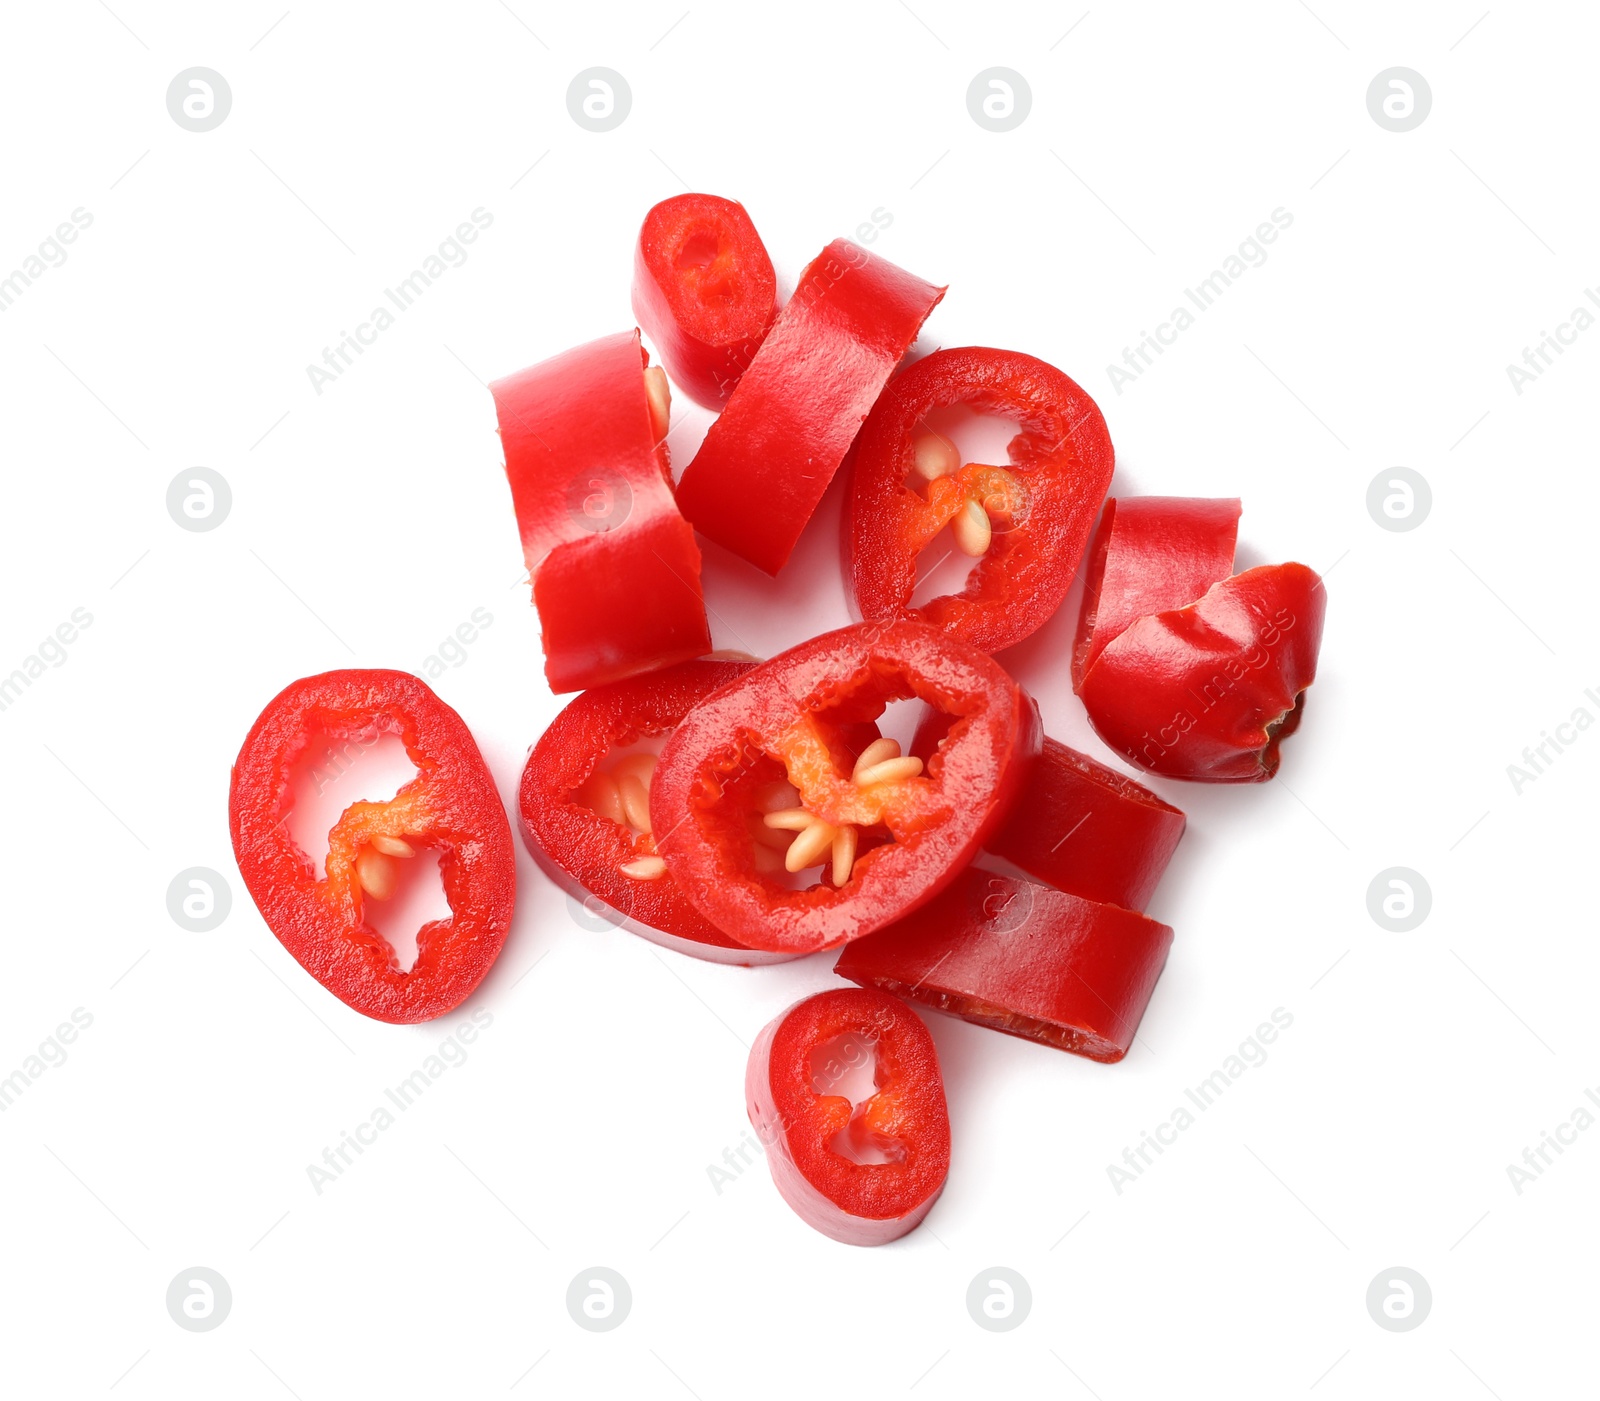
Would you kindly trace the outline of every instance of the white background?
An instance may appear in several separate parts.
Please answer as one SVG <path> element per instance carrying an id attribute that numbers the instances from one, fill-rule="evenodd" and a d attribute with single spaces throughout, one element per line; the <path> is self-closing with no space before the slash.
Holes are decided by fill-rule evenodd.
<path id="1" fill-rule="evenodd" d="M 0 1118 L 5 1390 L 20 1395 L 328 1397 L 383 1394 L 813 1395 L 818 1387 L 954 1398 L 990 1388 L 1083 1397 L 1562 1395 L 1591 1368 L 1597 1133 L 1585 1133 L 1519 1196 L 1505 1170 L 1600 1085 L 1590 884 L 1594 731 L 1516 794 L 1505 767 L 1600 686 L 1592 634 L 1596 330 L 1518 396 L 1504 370 L 1597 284 L 1595 16 L 1587 7 L 1274 1 L 1233 6 L 872 4 L 636 6 L 184 6 L 76 0 L 6 13 L 4 275 L 81 206 L 94 223 L 0 318 L 5 460 L 0 673 L 82 606 L 94 622 L 0 719 L 10 910 L 0 1002 L 0 1075 L 9 1074 L 78 1006 L 94 1023 Z M 508 803 L 526 750 L 551 716 L 485 380 L 630 325 L 631 242 L 647 207 L 689 185 L 744 201 L 789 285 L 806 259 L 881 209 L 893 216 L 873 250 L 951 289 L 922 345 L 986 343 L 1043 355 L 1100 399 L 1119 453 L 1116 492 L 1243 496 L 1240 566 L 1295 557 L 1330 573 L 1322 672 L 1278 783 L 1243 789 L 1156 784 L 1192 821 L 1152 910 L 1177 936 L 1133 1054 L 1110 1068 L 935 1017 L 956 1141 L 949 1187 L 922 1230 L 885 1249 L 848 1249 L 809 1231 L 780 1201 L 759 1161 L 718 1195 L 707 1170 L 742 1139 L 745 1046 L 783 1006 L 833 982 L 830 956 L 757 972 L 692 963 L 613 930 L 585 931 L 520 849 L 518 914 L 501 959 L 470 1005 L 494 1016 L 469 1055 L 319 1196 L 305 1171 L 462 1020 L 401 1029 L 361 1019 L 303 974 L 265 928 L 236 877 L 224 814 L 230 761 L 258 709 L 289 679 L 338 666 L 420 667 L 477 607 L 494 621 L 435 685 L 473 728 Z M 848 617 L 835 550 L 836 490 L 776 583 L 707 548 L 715 642 L 767 655 Z M 479 206 L 493 226 L 348 372 L 317 395 L 305 370 Z M 1279 206 L 1294 224 L 1157 363 L 1119 396 L 1105 370 Z M 1280 1006 L 1294 1024 L 1134 1185 L 1116 1194 L 1106 1170 Z M 1050 732 L 1105 758 L 1066 682 L 1074 602 L 1007 662 L 1040 699 Z M 570 1279 L 597 1264 L 627 1277 L 634 1308 L 616 1332 L 581 1332 L 563 1303 Z M 170 1279 L 201 1264 L 230 1281 L 233 1312 L 213 1333 L 180 1331 L 163 1303 Z M 1007 1334 L 975 1327 L 963 1302 L 973 1275 L 1002 1264 L 1030 1281 L 1032 1316 Z M 1432 515 L 1409 534 L 1380 530 L 1364 505 L 1370 480 L 1401 463 L 1432 484 Z M 1396 1264 L 1422 1272 L 1435 1302 L 1417 1331 L 1384 1332 L 1366 1312 L 1367 1283 Z M 568 117 L 567 83 L 593 64 L 625 75 L 634 107 L 619 129 L 595 135 Z M 227 478 L 233 510 L 212 533 L 180 531 L 165 510 L 168 482 L 199 464 Z M 1421 871 L 1434 892 L 1427 922 L 1395 935 L 1367 915 L 1367 884 L 1390 865 Z M 992 64 L 1024 74 L 1034 105 L 1016 131 L 988 133 L 967 114 L 967 83 Z M 1395 135 L 1368 116 L 1367 84 L 1395 64 L 1420 70 L 1434 93 L 1426 123 Z M 228 120 L 198 135 L 168 117 L 167 84 L 193 64 L 222 72 L 234 95 Z M 168 917 L 166 886 L 191 865 L 225 874 L 233 913 L 202 935 Z M 687 406 L 671 438 L 681 468 L 709 417 Z"/>

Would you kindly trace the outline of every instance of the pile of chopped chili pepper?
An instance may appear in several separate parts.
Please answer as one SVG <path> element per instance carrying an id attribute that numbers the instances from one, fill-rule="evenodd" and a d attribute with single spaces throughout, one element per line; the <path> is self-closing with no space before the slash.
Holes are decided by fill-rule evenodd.
<path id="1" fill-rule="evenodd" d="M 746 1064 L 746 1102 L 780 1195 L 809 1226 L 846 1244 L 879 1245 L 909 1232 L 935 1207 L 952 1163 L 952 1127 L 933 1038 L 912 1003 L 1101 1063 L 1119 1062 L 1133 1047 L 1175 935 L 1146 911 L 1186 828 L 1185 813 L 1123 772 L 1043 735 L 1038 707 L 996 654 L 1041 631 L 1058 614 L 1088 550 L 1074 646 L 1050 654 L 1113 756 L 1162 778 L 1221 783 L 1270 781 L 1314 679 L 1326 601 L 1321 578 L 1295 562 L 1233 572 L 1240 501 L 1151 496 L 1107 500 L 1115 457 L 1104 415 L 1077 382 L 1033 354 L 982 347 L 943 347 L 901 366 L 946 290 L 840 238 L 804 267 L 786 304 L 765 245 L 742 204 L 686 193 L 649 210 L 635 246 L 632 306 L 660 366 L 631 328 L 564 351 L 491 385 L 512 503 L 552 692 L 580 691 L 531 747 L 516 802 L 527 847 L 550 880 L 613 926 L 687 956 L 752 967 L 834 949 L 841 985 L 796 1003 L 759 1032 Z M 307 972 L 352 1009 L 383 1022 L 427 1021 L 460 1006 L 490 970 L 511 929 L 516 879 L 510 827 L 493 778 L 463 720 L 414 675 L 353 669 L 296 680 L 266 706 L 246 737 L 233 772 L 228 816 L 240 872 L 268 928 Z M 767 661 L 713 653 L 697 532 L 772 576 L 783 570 L 838 473 L 847 473 L 841 561 L 860 622 L 795 643 Z M 320 872 L 288 832 L 295 764 L 315 735 L 362 743 L 398 735 L 419 773 L 387 802 L 353 802 L 335 822 Z M 452 916 L 421 929 L 415 966 L 403 969 L 367 911 L 393 895 L 404 861 L 435 849 Z M 943 425 L 950 410 L 980 411 L 1015 425 L 1002 461 L 968 462 Z M 676 485 L 668 448 L 672 385 L 719 415 Z M 961 589 L 912 605 L 930 551 L 974 561 Z M 917 701 L 921 717 L 908 744 L 883 730 L 890 706 Z"/>

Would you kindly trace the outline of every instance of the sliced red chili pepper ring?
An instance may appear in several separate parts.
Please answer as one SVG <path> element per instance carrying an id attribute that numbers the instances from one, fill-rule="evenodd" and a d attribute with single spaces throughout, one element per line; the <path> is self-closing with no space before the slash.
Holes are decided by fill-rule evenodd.
<path id="1" fill-rule="evenodd" d="M 1059 889 L 1089 900 L 1144 911 L 1186 828 L 1185 814 L 1130 778 L 1047 736 L 1004 823 L 988 841 L 984 849 Z M 919 724 L 911 751 L 926 760 L 935 752 L 949 725 L 945 718 L 928 711 Z"/>
<path id="2" fill-rule="evenodd" d="M 656 852 L 648 803 L 656 758 L 643 750 L 607 764 L 609 753 L 670 733 L 696 703 L 750 670 L 753 663 L 702 660 L 689 662 L 585 691 L 562 710 L 533 747 L 521 777 L 519 803 L 525 841 L 541 868 L 573 898 L 652 942 L 711 961 L 749 965 L 782 961 L 795 955 L 750 950 L 721 932 L 686 898 Z"/>
<path id="3" fill-rule="evenodd" d="M 1063 372 L 1027 354 L 977 347 L 936 350 L 897 376 L 879 398 L 857 439 L 846 534 L 848 568 L 857 608 L 868 621 L 898 616 L 911 606 L 919 555 L 948 524 L 961 551 L 981 557 L 961 593 L 941 596 L 910 612 L 991 652 L 1012 645 L 1034 632 L 1056 612 L 1069 589 L 1095 517 L 1112 477 L 1114 453 L 1103 417 L 1091 397 Z M 927 414 L 956 404 L 1014 419 L 1020 430 L 1009 445 L 1007 465 L 961 464 L 953 444 L 925 428 Z"/>
<path id="4" fill-rule="evenodd" d="M 636 330 L 587 343 L 492 384 L 513 502 L 542 631 L 546 678 L 555 693 L 583 689 L 705 654 L 711 646 L 701 590 L 699 548 L 674 499 L 665 446 L 669 390 L 660 368 L 649 368 Z"/>
<path id="5" fill-rule="evenodd" d="M 806 953 L 836 945 L 891 922 L 947 885 L 1002 820 L 1041 741 L 1035 704 L 997 664 L 974 648 L 920 622 L 902 621 L 841 629 L 806 642 L 748 672 L 691 710 L 662 750 L 651 788 L 651 813 L 658 849 L 684 893 L 712 923 L 749 948 Z M 927 764 L 884 739 L 856 755 L 850 746 L 854 728 L 877 719 L 891 701 L 913 696 L 956 719 L 945 742 Z M 757 867 L 749 822 L 759 813 L 764 827 L 793 832 L 784 863 L 793 874 L 823 863 L 822 879 L 805 889 L 791 889 Z M 772 786 L 787 782 L 799 796 L 797 807 L 770 810 Z"/>
<path id="6" fill-rule="evenodd" d="M 1109 643 L 1140 617 L 1188 606 L 1232 573 L 1241 503 L 1238 499 L 1151 497 L 1116 498 L 1107 502 L 1089 554 L 1085 577 L 1085 591 L 1073 657 L 1073 686 L 1079 691 L 1085 673 Z"/>
<path id="7" fill-rule="evenodd" d="M 797 286 L 679 483 L 678 498 L 685 515 L 702 534 L 774 576 L 787 561 L 873 404 L 944 291 L 843 239 L 832 242 L 802 273 Z"/>
<path id="8" fill-rule="evenodd" d="M 923 1220 L 942 1191 L 948 1173 L 951 1146 L 948 1113 L 935 1046 L 926 1026 L 905 1003 L 876 991 L 850 988 L 827 991 L 795 1004 L 764 1028 L 751 1050 L 746 1073 L 747 1109 L 781 1196 L 806 1223 L 836 1241 L 863 1246 L 883 1244 L 906 1234 Z M 869 1056 L 874 1060 L 874 1093 L 856 1108 L 842 1091 L 844 1078 Z M 869 1152 L 883 1161 L 861 1161 Z"/>
<path id="9" fill-rule="evenodd" d="M 296 680 L 269 703 L 248 733 L 232 772 L 228 813 L 235 854 L 244 882 L 271 931 L 305 969 L 344 1003 L 376 1020 L 399 1023 L 423 1022 L 449 1012 L 468 997 L 496 959 L 509 929 L 515 899 L 515 859 L 510 830 L 495 784 L 469 731 L 458 715 L 415 676 L 390 670 L 342 670 Z M 350 741 L 370 740 L 382 732 L 399 736 L 419 773 L 386 802 L 354 802 L 329 832 L 329 851 L 322 876 L 290 835 L 285 820 L 293 804 L 291 767 L 315 733 Z M 365 899 L 392 883 L 389 863 L 434 848 L 451 917 L 422 926 L 412 969 L 400 971 L 390 945 L 364 919 Z"/>
<path id="10" fill-rule="evenodd" d="M 1163 967 L 1173 937 L 1171 928 L 1144 915 L 973 866 L 938 898 L 891 927 L 850 944 L 842 953 L 834 971 L 843 977 L 1004 1032 L 1108 1063 L 1125 1057 Z"/>
<path id="11" fill-rule="evenodd" d="M 721 407 L 753 359 L 777 313 L 776 280 L 770 257 L 742 204 L 708 194 L 688 193 L 659 202 L 645 215 L 636 247 L 632 299 L 634 312 L 674 382 L 698 403 L 713 410 Z"/>
<path id="12" fill-rule="evenodd" d="M 1135 764 L 1170 777 L 1212 782 L 1260 782 L 1274 777 L 1280 762 L 1280 745 L 1300 723 L 1304 693 L 1314 680 L 1327 599 L 1320 577 L 1300 563 L 1257 567 L 1218 583 L 1191 606 L 1140 618 L 1105 647 L 1084 677 L 1080 692 L 1092 725 L 1108 745 Z"/>

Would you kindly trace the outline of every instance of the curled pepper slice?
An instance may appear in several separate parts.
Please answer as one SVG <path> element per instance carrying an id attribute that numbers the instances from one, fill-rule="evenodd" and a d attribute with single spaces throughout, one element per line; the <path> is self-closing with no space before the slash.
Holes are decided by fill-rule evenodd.
<path id="1" fill-rule="evenodd" d="M 1320 577 L 1300 563 L 1256 567 L 1218 583 L 1191 606 L 1140 618 L 1106 646 L 1085 676 L 1080 692 L 1094 730 L 1119 754 L 1152 772 L 1180 779 L 1238 783 L 1270 780 L 1279 768 L 1281 743 L 1298 727 L 1303 713 L 1303 692 L 1314 682 L 1327 598 Z"/>
<path id="2" fill-rule="evenodd" d="M 1167 957 L 1173 930 L 1141 914 L 972 866 L 937 899 L 891 927 L 849 945 L 835 967 L 840 976 L 1001 1031 L 1107 1063 L 1125 1057 Z"/>
<path id="3" fill-rule="evenodd" d="M 941 596 L 910 612 L 992 653 L 1032 634 L 1054 614 L 1067 594 L 1113 472 L 1114 452 L 1104 419 L 1092 398 L 1063 372 L 1027 354 L 979 347 L 936 350 L 893 380 L 875 405 L 857 440 L 846 537 L 850 579 L 860 616 L 873 621 L 905 613 L 915 589 L 918 554 L 949 524 L 962 551 L 981 556 L 961 593 Z M 1020 430 L 1009 445 L 1007 466 L 959 465 L 949 444 L 945 458 L 930 452 L 925 415 L 954 404 L 1015 419 Z"/>
<path id="4" fill-rule="evenodd" d="M 774 576 L 788 559 L 878 395 L 944 291 L 843 239 L 834 241 L 803 270 L 798 285 L 680 481 L 677 497 L 685 515 L 702 534 Z"/>
<path id="5" fill-rule="evenodd" d="M 985 849 L 1060 890 L 1089 900 L 1144 911 L 1186 828 L 1185 814 L 1130 778 L 1047 736 L 1004 823 L 986 844 Z M 926 758 L 932 754 L 949 726 L 947 720 L 930 711 L 920 721 L 911 752 Z"/>
<path id="6" fill-rule="evenodd" d="M 531 751 L 520 781 L 519 804 L 525 841 L 540 867 L 572 897 L 590 906 L 596 899 L 615 913 L 616 922 L 657 944 L 712 961 L 745 964 L 780 961 L 787 956 L 750 950 L 713 926 L 684 894 L 657 853 L 648 805 L 656 759 L 643 751 L 601 768 L 611 750 L 670 733 L 696 703 L 750 670 L 752 663 L 698 660 L 588 690 L 570 702 L 545 731 Z"/>
<path id="7" fill-rule="evenodd" d="M 671 379 L 699 404 L 716 410 L 722 406 L 757 352 L 777 312 L 776 280 L 770 257 L 742 204 L 708 194 L 688 193 L 659 202 L 645 216 L 636 247 L 631 303 L 640 325 L 655 346 Z"/>
<path id="8" fill-rule="evenodd" d="M 341 670 L 294 681 L 269 703 L 249 731 L 232 771 L 229 813 L 234 852 L 246 886 L 271 931 L 307 972 L 353 1009 L 382 1022 L 409 1023 L 431 1020 L 454 1009 L 468 997 L 496 959 L 509 929 L 515 897 L 515 859 L 510 830 L 495 784 L 465 723 L 416 676 L 390 670 Z M 355 801 L 329 832 L 329 851 L 322 876 L 289 834 L 285 820 L 292 805 L 291 767 L 315 733 L 361 743 L 382 733 L 399 735 L 419 773 L 386 802 Z M 363 918 L 368 891 L 382 888 L 392 874 L 384 864 L 433 847 L 452 917 L 422 926 L 414 967 L 401 972 L 390 946 Z"/>
<path id="9" fill-rule="evenodd" d="M 674 500 L 665 445 L 669 390 L 660 369 L 647 369 L 637 330 L 592 341 L 492 384 L 511 492 L 542 631 L 547 681 L 555 693 L 582 689 L 702 655 L 711 649 L 700 581 L 700 551 Z"/>
<path id="10" fill-rule="evenodd" d="M 1041 741 L 1036 705 L 996 663 L 962 641 L 917 621 L 847 627 L 808 641 L 752 669 L 692 709 L 662 749 L 651 787 L 650 810 L 658 848 L 677 884 L 708 920 L 748 948 L 804 954 L 836 945 L 881 927 L 937 893 L 971 858 L 1003 818 Z M 944 742 L 925 764 L 886 738 L 858 748 L 862 726 L 877 719 L 890 702 L 915 696 L 954 720 Z M 761 833 L 774 833 L 786 842 L 777 870 L 762 854 Z M 822 876 L 802 889 L 791 878 L 820 864 Z"/>
<path id="11" fill-rule="evenodd" d="M 766 1026 L 751 1049 L 746 1076 L 747 1108 L 781 1197 L 809 1225 L 838 1242 L 878 1246 L 906 1234 L 924 1219 L 943 1189 L 951 1157 L 949 1118 L 935 1045 L 925 1025 L 904 1002 L 877 991 L 851 988 L 823 992 L 794 1005 Z M 843 1079 L 872 1059 L 874 1092 L 857 1107 L 843 1092 Z M 882 1161 L 864 1161 L 868 1151 Z"/>
<path id="12" fill-rule="evenodd" d="M 1140 617 L 1186 606 L 1232 573 L 1241 503 L 1237 498 L 1221 499 L 1156 497 L 1138 497 L 1108 500 L 1092 545 L 1085 574 L 1085 592 L 1073 658 L 1073 686 L 1078 690 L 1087 671 L 1107 645 Z"/>

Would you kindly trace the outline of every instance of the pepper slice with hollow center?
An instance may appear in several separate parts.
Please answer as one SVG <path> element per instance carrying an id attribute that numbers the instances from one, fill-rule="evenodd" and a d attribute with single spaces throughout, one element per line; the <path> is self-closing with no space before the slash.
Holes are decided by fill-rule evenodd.
<path id="1" fill-rule="evenodd" d="M 632 300 L 634 312 L 674 381 L 697 402 L 708 408 L 720 409 L 752 361 L 777 313 L 776 280 L 770 257 L 743 206 L 711 194 L 687 193 L 657 203 L 645 216 L 636 246 Z"/>
<path id="2" fill-rule="evenodd" d="M 1066 596 L 1113 471 L 1113 449 L 1103 418 L 1091 397 L 1064 373 L 1029 355 L 981 346 L 937 350 L 896 376 L 881 395 L 856 440 L 852 486 L 845 530 L 850 581 L 861 616 L 883 620 L 910 612 L 991 652 L 1017 643 L 1048 621 Z M 926 428 L 926 415 L 954 404 L 1006 417 L 1018 424 L 1006 467 L 960 463 L 953 444 Z M 952 525 L 957 547 L 979 559 L 962 590 L 911 609 L 919 555 L 946 523 Z"/>
<path id="3" fill-rule="evenodd" d="M 333 994 L 364 1015 L 387 1022 L 416 1023 L 446 1014 L 467 998 L 494 962 L 509 930 L 515 895 L 515 860 L 510 829 L 491 775 L 462 719 L 416 676 L 389 670 L 343 670 L 297 680 L 271 701 L 251 728 L 233 768 L 229 800 L 230 827 L 240 874 L 268 926 L 299 963 Z M 314 733 L 359 743 L 386 732 L 399 735 L 419 773 L 387 802 L 356 801 L 345 810 L 329 834 L 329 851 L 322 876 L 289 834 L 285 819 L 292 804 L 291 769 Z M 401 972 L 390 946 L 364 918 L 365 900 L 392 895 L 397 872 L 393 863 L 433 847 L 452 917 L 427 923 L 418 934 L 416 962 Z"/>
<path id="4" fill-rule="evenodd" d="M 542 870 L 571 896 L 591 909 L 598 900 L 604 916 L 652 942 L 711 961 L 746 964 L 770 962 L 782 957 L 749 950 L 720 931 L 685 896 L 657 853 L 649 804 L 657 759 L 646 752 L 632 753 L 607 766 L 609 752 L 670 732 L 696 704 L 752 669 L 748 662 L 697 660 L 589 690 L 572 700 L 551 723 L 530 753 L 519 784 L 519 805 L 524 839 Z"/>
<path id="5" fill-rule="evenodd" d="M 942 1192 L 950 1161 L 950 1125 L 937 1053 L 927 1028 L 906 1003 L 873 989 L 839 988 L 800 1001 L 767 1025 L 751 1049 L 746 1072 L 746 1098 L 750 1121 L 763 1144 L 776 1187 L 790 1207 L 813 1228 L 846 1244 L 879 1245 L 903 1236 L 922 1221 Z M 875 1092 L 857 1108 L 839 1083 L 853 1059 L 871 1054 Z M 844 1155 L 835 1145 L 842 1134 L 857 1145 L 877 1148 L 887 1160 L 867 1163 Z M 830 1045 L 848 1045 L 849 1053 L 817 1061 Z"/>
<path id="6" fill-rule="evenodd" d="M 931 897 L 952 879 L 1004 817 L 1040 741 L 1037 708 L 1004 671 L 976 649 L 920 622 L 902 621 L 845 628 L 811 640 L 760 665 L 690 711 L 661 752 L 651 789 L 651 817 L 658 849 L 681 889 L 711 922 L 749 948 L 802 953 L 836 945 L 880 927 Z M 953 719 L 947 739 L 926 765 L 875 740 L 862 746 L 862 727 L 878 719 L 890 702 L 915 695 Z M 824 879 L 806 889 L 791 889 L 757 864 L 750 822 L 759 811 L 765 827 L 786 821 L 797 832 L 785 863 L 791 872 L 829 859 Z M 778 781 L 792 785 L 799 804 L 774 810 L 762 801 Z"/>

